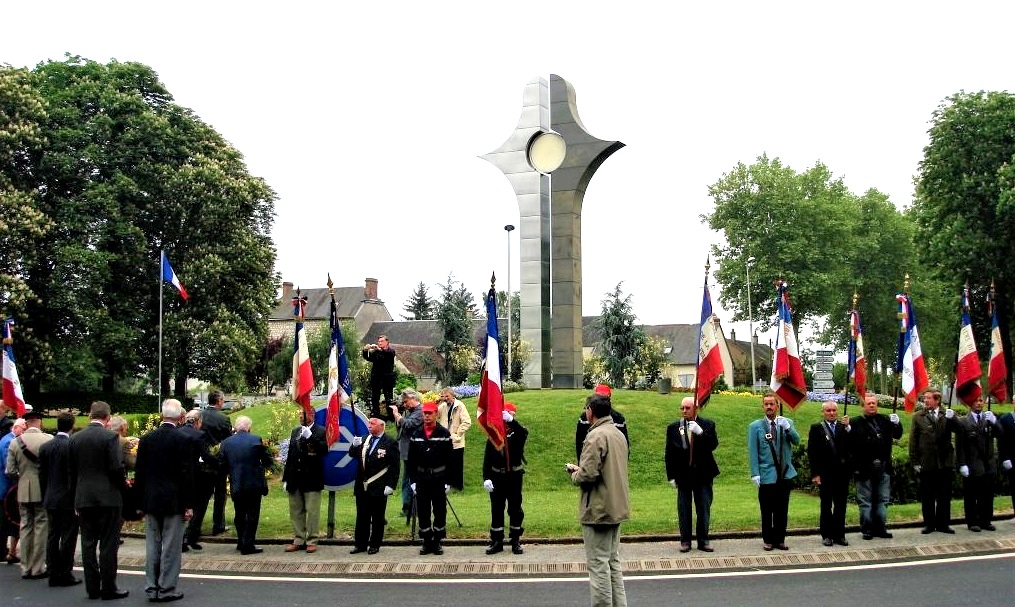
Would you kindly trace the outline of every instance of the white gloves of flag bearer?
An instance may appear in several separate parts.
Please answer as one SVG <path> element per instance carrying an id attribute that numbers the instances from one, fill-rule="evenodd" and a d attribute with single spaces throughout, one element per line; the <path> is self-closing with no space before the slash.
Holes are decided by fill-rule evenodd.
<path id="1" fill-rule="evenodd" d="M 505 410 L 502 413 L 502 418 L 505 423 L 509 423 L 513 421 L 514 417 L 509 411 Z"/>
<path id="2" fill-rule="evenodd" d="M 487 492 L 491 492 L 494 490 L 494 486 L 491 479 L 485 479 L 483 483 L 483 487 Z"/>
<path id="3" fill-rule="evenodd" d="M 891 413 L 889 417 L 891 423 L 894 424 L 898 424 L 900 423 L 900 419 L 897 413 Z"/>
<path id="4" fill-rule="evenodd" d="M 992 411 L 987 411 L 983 413 L 984 420 L 988 423 L 993 424 L 996 422 L 996 417 Z"/>
<path id="5" fill-rule="evenodd" d="M 388 486 L 385 486 L 383 490 L 383 495 L 388 496 L 392 495 L 394 491 L 392 487 Z"/>
<path id="6" fill-rule="evenodd" d="M 358 436 L 354 436 L 351 441 L 351 445 L 354 447 L 358 447 L 362 445 L 362 438 Z"/>
<path id="7" fill-rule="evenodd" d="M 970 473 L 969 468 L 967 465 L 963 465 L 959 467 L 959 472 L 962 477 L 969 477 Z"/>
<path id="8" fill-rule="evenodd" d="M 751 479 L 755 486 L 760 488 L 761 483 L 761 479 L 760 475 L 756 475 L 758 476 L 752 476 Z"/>
<path id="9" fill-rule="evenodd" d="M 954 418 L 955 413 L 953 409 L 949 407 L 945 411 L 945 417 L 946 419 L 950 419 Z"/>
<path id="10" fill-rule="evenodd" d="M 781 428 L 785 430 L 790 430 L 792 425 L 790 420 L 782 416 L 777 416 L 775 420 L 776 424 Z"/>
<path id="11" fill-rule="evenodd" d="M 309 439 L 311 436 L 311 431 L 309 427 L 305 426 L 301 426 L 301 432 L 300 434 L 301 438 L 305 439 Z"/>
<path id="12" fill-rule="evenodd" d="M 695 435 L 699 435 L 702 434 L 703 430 L 699 424 L 695 421 L 692 420 L 687 422 L 687 429 Z"/>
<path id="13" fill-rule="evenodd" d="M 415 482 L 414 482 L 410 484 L 410 488 L 413 494 L 417 493 L 416 492 L 417 487 Z"/>
<path id="14" fill-rule="evenodd" d="M 1002 466 L 1004 470 L 1008 471 L 1012 470 L 1013 467 L 1012 460 L 1008 459 L 1010 460 L 1005 460 L 1002 462 Z"/>

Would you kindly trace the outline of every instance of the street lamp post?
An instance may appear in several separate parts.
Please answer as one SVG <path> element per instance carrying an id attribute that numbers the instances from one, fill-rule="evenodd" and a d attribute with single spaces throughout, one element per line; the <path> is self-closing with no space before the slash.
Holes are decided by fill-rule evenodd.
<path id="1" fill-rule="evenodd" d="M 748 258 L 746 266 L 748 304 L 749 326 L 750 353 L 751 365 L 751 370 L 752 384 L 751 383 L 752 394 L 755 390 L 756 380 L 753 323 L 753 315 L 751 299 L 750 266 L 755 262 L 756 258 L 752 256 Z"/>
<path id="2" fill-rule="evenodd" d="M 511 239 L 510 234 L 515 229 L 514 225 L 508 224 L 504 226 L 507 235 L 508 266 L 507 275 L 507 315 L 508 337 L 507 360 L 507 378 L 510 379 L 512 370 L 512 331 L 511 310 L 512 306 L 511 279 Z"/>

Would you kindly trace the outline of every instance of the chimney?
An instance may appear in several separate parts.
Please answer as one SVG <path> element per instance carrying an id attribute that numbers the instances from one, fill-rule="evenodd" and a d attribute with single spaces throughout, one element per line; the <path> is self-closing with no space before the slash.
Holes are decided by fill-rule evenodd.
<path id="1" fill-rule="evenodd" d="M 731 328 L 730 340 L 735 342 L 736 341 L 735 328 Z"/>
<path id="2" fill-rule="evenodd" d="M 758 345 L 758 336 L 756 331 L 753 336 L 753 343 L 756 345 Z"/>
<path id="3" fill-rule="evenodd" d="M 378 299 L 378 280 L 374 278 L 366 278 L 365 281 L 364 295 L 366 300 L 374 300 Z"/>
<path id="4" fill-rule="evenodd" d="M 282 292 L 281 299 L 283 303 L 288 303 L 293 295 L 293 286 L 294 286 L 292 282 L 282 282 Z"/>

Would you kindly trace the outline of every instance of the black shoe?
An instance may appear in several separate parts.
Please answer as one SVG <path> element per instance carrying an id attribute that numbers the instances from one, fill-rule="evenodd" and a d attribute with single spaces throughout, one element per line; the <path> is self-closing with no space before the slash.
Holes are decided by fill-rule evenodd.
<path id="1" fill-rule="evenodd" d="M 370 555 L 376 554 L 380 551 L 378 547 L 371 547 L 367 549 L 367 554 Z"/>
<path id="2" fill-rule="evenodd" d="M 931 527 L 925 527 L 921 530 L 921 534 L 925 535 L 933 533 L 935 529 Z"/>
<path id="3" fill-rule="evenodd" d="M 212 535 L 219 535 L 224 533 L 230 530 L 232 528 L 229 526 L 223 526 L 225 527 L 218 528 L 214 528 L 212 531 Z"/>
<path id="4" fill-rule="evenodd" d="M 872 540 L 874 536 L 872 534 L 868 533 L 863 533 L 862 535 L 862 539 L 865 540 Z"/>
<path id="5" fill-rule="evenodd" d="M 709 553 L 714 552 L 714 548 L 709 544 L 699 544 L 698 546 L 698 550 Z"/>
<path id="6" fill-rule="evenodd" d="M 936 531 L 947 534 L 955 534 L 955 530 L 953 528 L 947 527 L 943 527 L 941 528 L 937 528 Z"/>
<path id="7" fill-rule="evenodd" d="M 16 564 L 21 563 L 21 559 L 19 557 L 15 555 L 15 556 L 8 555 L 5 560 L 8 565 L 12 565 Z"/>
<path id="8" fill-rule="evenodd" d="M 877 534 L 876 533 L 876 537 L 883 539 L 891 539 L 893 538 L 893 534 L 889 532 L 885 531 L 883 531 Z"/>
<path id="9" fill-rule="evenodd" d="M 357 554 L 368 551 L 367 550 L 367 548 L 359 547 L 357 546 L 350 550 L 350 554 Z"/>
<path id="10" fill-rule="evenodd" d="M 68 587 L 77 585 L 82 583 L 84 580 L 71 576 L 64 578 L 54 578 L 50 579 L 49 584 L 52 587 Z"/>
<path id="11" fill-rule="evenodd" d="M 834 541 L 830 538 L 824 538 L 822 541 L 822 545 L 828 547 L 834 546 L 833 545 Z"/>
<path id="12" fill-rule="evenodd" d="M 438 555 L 443 555 L 444 551 L 443 546 L 439 543 L 433 547 L 432 552 L 433 554 Z"/>
<path id="13" fill-rule="evenodd" d="M 780 543 L 775 546 L 777 549 L 786 551 L 790 549 L 788 545 L 784 543 Z"/>
<path id="14" fill-rule="evenodd" d="M 982 527 L 983 530 L 990 531 L 996 531 L 996 527 L 992 524 L 988 524 Z"/>
<path id="15" fill-rule="evenodd" d="M 188 553 L 190 549 L 189 545 L 187 543 L 183 543 L 181 551 L 183 553 Z"/>
<path id="16" fill-rule="evenodd" d="M 425 555 L 430 554 L 431 551 L 429 545 L 425 544 L 423 544 L 419 550 L 419 554 L 421 555 Z"/>
<path id="17" fill-rule="evenodd" d="M 492 555 L 503 551 L 503 542 L 493 542 L 485 549 L 485 554 Z"/>
<path id="18" fill-rule="evenodd" d="M 161 602 L 159 603 L 171 602 L 182 599 L 184 597 L 184 593 L 179 591 L 168 593 L 160 593 L 154 598 L 148 599 L 152 602 Z"/>
<path id="19" fill-rule="evenodd" d="M 49 578 L 50 574 L 47 570 L 36 574 L 26 573 L 22 575 L 22 579 L 29 580 L 33 580 Z"/>
<path id="20" fill-rule="evenodd" d="M 241 555 L 247 555 L 258 554 L 263 553 L 263 549 L 258 547 L 250 548 L 249 549 L 241 550 Z"/>
<path id="21" fill-rule="evenodd" d="M 189 543 L 189 547 L 194 550 L 200 551 L 204 548 L 203 547 L 200 543 L 193 542 Z"/>
<path id="22" fill-rule="evenodd" d="M 519 542 L 513 542 L 511 545 L 511 550 L 513 554 L 518 555 L 524 554 L 524 550 Z"/>
<path id="23" fill-rule="evenodd" d="M 848 546 L 849 542 L 843 537 L 835 540 L 834 541 L 835 544 L 842 546 Z"/>
<path id="24" fill-rule="evenodd" d="M 679 552 L 682 553 L 686 553 L 690 551 L 691 549 L 691 544 L 688 542 L 684 543 L 683 541 L 680 545 Z"/>
<path id="25" fill-rule="evenodd" d="M 100 596 L 101 600 L 114 600 L 126 598 L 129 594 L 129 590 L 121 590 L 117 589 L 119 590 L 101 592 Z"/>
<path id="26" fill-rule="evenodd" d="M 980 527 L 976 525 L 969 525 L 968 527 L 969 531 L 973 532 L 978 533 L 981 531 Z"/>

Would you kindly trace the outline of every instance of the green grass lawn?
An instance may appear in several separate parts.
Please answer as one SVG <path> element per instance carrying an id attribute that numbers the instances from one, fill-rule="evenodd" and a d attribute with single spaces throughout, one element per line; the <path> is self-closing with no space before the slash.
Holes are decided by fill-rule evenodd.
<path id="1" fill-rule="evenodd" d="M 530 537 L 580 536 L 577 514 L 578 489 L 570 485 L 562 464 L 574 460 L 574 428 L 588 392 L 583 390 L 533 390 L 508 394 L 508 399 L 518 405 L 518 418 L 529 430 L 524 496 L 526 535 Z M 659 395 L 655 392 L 616 390 L 613 397 L 614 405 L 627 417 L 631 441 L 629 479 L 632 515 L 624 527 L 625 534 L 674 534 L 676 527 L 676 492 L 666 483 L 664 459 L 665 427 L 677 418 L 682 394 Z M 760 397 L 714 395 L 703 415 L 716 421 L 720 443 L 716 455 L 721 472 L 715 483 L 712 524 L 714 532 L 760 530 L 756 490 L 749 479 L 746 443 L 746 426 L 761 415 Z M 454 538 L 487 536 L 489 524 L 489 499 L 482 487 L 481 470 L 485 436 L 475 423 L 467 435 L 465 462 L 465 490 L 449 497 L 464 526 L 460 529 L 449 512 L 448 536 Z M 275 476 L 272 480 L 270 493 L 263 502 L 259 536 L 284 538 L 289 536 L 288 502 Z M 245 409 L 242 413 L 253 418 L 253 433 L 266 436 L 295 424 L 296 405 L 266 405 Z M 790 508 L 790 528 L 816 528 L 819 506 L 816 493 L 793 491 Z M 351 489 L 336 494 L 336 535 L 351 534 L 356 513 Z M 820 419 L 820 403 L 805 402 L 795 411 L 785 410 L 805 439 L 809 425 Z M 396 493 L 388 502 L 389 538 L 408 538 L 409 529 L 399 515 L 401 505 Z M 889 522 L 916 521 L 921 517 L 919 503 L 890 506 Z M 999 512 L 1011 512 L 1010 498 L 998 497 L 994 505 Z M 906 450 L 910 419 L 903 413 L 904 436 L 897 449 Z M 858 511 L 854 505 L 848 511 L 847 524 L 858 524 Z M 954 516 L 962 516 L 961 500 L 953 503 Z M 993 408 L 999 414 L 1011 410 L 1011 404 Z M 474 418 L 475 398 L 465 402 Z M 849 414 L 860 415 L 859 406 L 851 404 Z M 322 506 L 322 531 L 326 520 L 326 509 Z M 205 530 L 210 531 L 211 521 L 206 517 Z"/>

